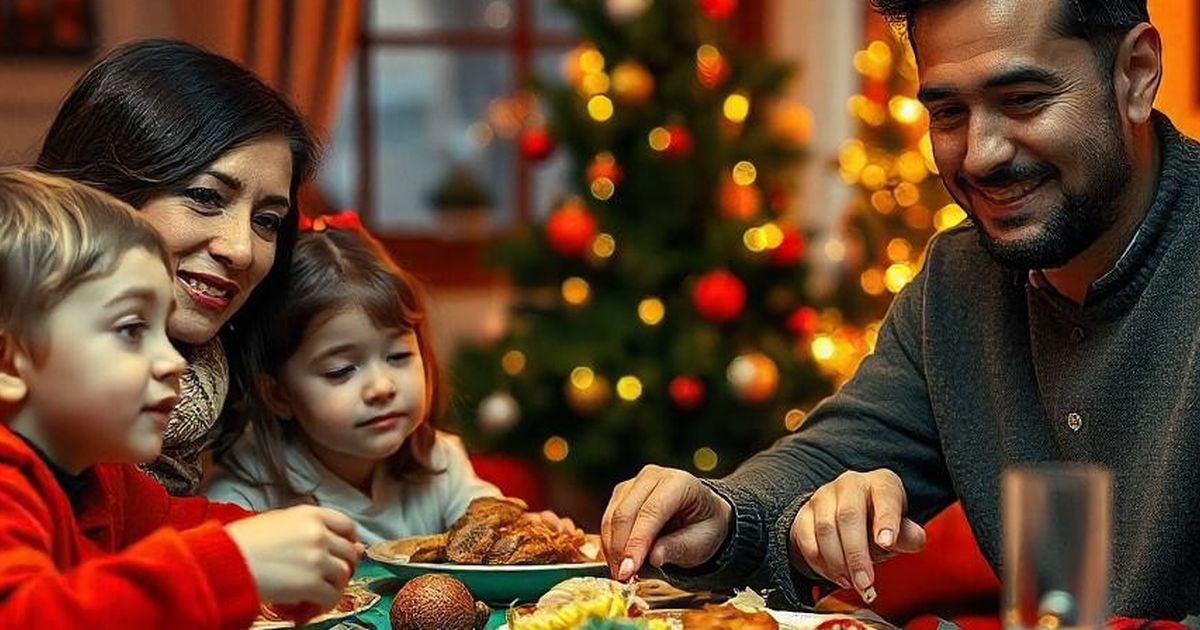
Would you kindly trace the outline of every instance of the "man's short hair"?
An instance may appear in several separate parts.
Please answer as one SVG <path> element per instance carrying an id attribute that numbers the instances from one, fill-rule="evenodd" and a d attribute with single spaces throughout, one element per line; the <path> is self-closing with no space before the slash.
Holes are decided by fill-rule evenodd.
<path id="1" fill-rule="evenodd" d="M 1096 55 L 1104 80 L 1109 80 L 1117 48 L 1123 36 L 1140 23 L 1149 22 L 1148 0 L 1057 0 L 1060 4 L 1060 10 L 1054 25 L 1057 32 L 1067 37 L 1083 39 L 1091 45 Z M 914 14 L 922 8 L 961 0 L 871 0 L 871 4 L 885 19 L 894 24 L 903 24 L 915 51 L 916 43 L 913 34 Z"/>
<path id="2" fill-rule="evenodd" d="M 0 332 L 9 334 L 20 344 L 42 345 L 40 325 L 53 308 L 81 283 L 111 272 L 122 255 L 140 247 L 160 257 L 170 269 L 169 256 L 156 231 L 130 206 L 105 193 L 69 179 L 22 169 L 0 169 Z"/>

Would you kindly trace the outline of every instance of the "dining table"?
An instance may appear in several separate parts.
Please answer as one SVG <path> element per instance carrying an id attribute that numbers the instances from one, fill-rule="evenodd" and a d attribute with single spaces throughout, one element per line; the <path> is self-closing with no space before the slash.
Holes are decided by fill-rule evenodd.
<path id="1" fill-rule="evenodd" d="M 391 630 L 390 610 L 395 595 L 404 581 L 394 576 L 387 566 L 368 558 L 363 558 L 354 574 L 354 580 L 363 583 L 371 590 L 380 594 L 380 599 L 367 610 L 341 618 L 304 626 L 308 630 Z M 899 630 L 868 609 L 850 610 L 838 601 L 826 608 L 820 602 L 814 612 L 820 614 L 836 614 L 850 616 L 860 621 L 871 630 Z M 492 611 L 484 630 L 493 630 L 505 626 L 507 606 L 492 606 Z M 947 624 L 937 630 L 957 630 L 953 625 Z"/>

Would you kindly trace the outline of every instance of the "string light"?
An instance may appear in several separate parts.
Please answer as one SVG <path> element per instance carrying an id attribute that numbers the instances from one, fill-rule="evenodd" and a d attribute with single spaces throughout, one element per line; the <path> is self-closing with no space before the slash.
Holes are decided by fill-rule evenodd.
<path id="1" fill-rule="evenodd" d="M 747 186 L 751 185 L 755 182 L 757 175 L 757 170 L 753 163 L 746 161 L 740 161 L 734 165 L 732 172 L 732 177 L 735 183 L 740 186 Z"/>
<path id="2" fill-rule="evenodd" d="M 904 262 L 908 260 L 912 251 L 912 245 L 905 239 L 897 237 L 892 239 L 887 245 L 886 252 L 889 259 L 893 262 Z"/>
<path id="3" fill-rule="evenodd" d="M 751 227 L 744 232 L 743 237 L 743 243 L 748 250 L 756 253 L 764 251 L 767 247 L 767 243 L 766 238 L 761 228 L 757 227 Z"/>
<path id="4" fill-rule="evenodd" d="M 610 80 L 608 75 L 602 72 L 598 72 L 585 75 L 582 82 L 582 91 L 588 96 L 602 94 L 608 91 L 610 84 Z"/>
<path id="5" fill-rule="evenodd" d="M 899 293 L 912 279 L 915 273 L 912 267 L 905 263 L 896 263 L 889 266 L 884 275 L 884 281 L 887 288 L 891 293 Z"/>
<path id="6" fill-rule="evenodd" d="M 896 202 L 895 198 L 891 192 L 884 190 L 878 190 L 871 194 L 870 198 L 872 207 L 878 212 L 885 215 L 890 214 L 896 207 Z"/>
<path id="7" fill-rule="evenodd" d="M 605 60 L 602 54 L 594 48 L 588 47 L 583 50 L 579 55 L 579 65 L 581 70 L 585 73 L 598 73 L 603 71 L 605 66 Z"/>
<path id="8" fill-rule="evenodd" d="M 595 380 L 595 373 L 590 367 L 580 366 L 573 369 L 570 375 L 570 381 L 572 386 L 580 390 L 585 390 L 591 387 Z"/>
<path id="9" fill-rule="evenodd" d="M 874 296 L 881 296 L 887 288 L 884 282 L 884 274 L 880 269 L 872 267 L 862 272 L 860 276 L 860 285 L 865 293 Z"/>
<path id="10" fill-rule="evenodd" d="M 593 240 L 591 248 L 594 255 L 602 259 L 606 259 L 610 257 L 615 253 L 616 245 L 615 239 L 612 235 L 605 233 L 601 233 Z"/>
<path id="11" fill-rule="evenodd" d="M 939 231 L 948 229 L 957 225 L 966 219 L 967 215 L 958 204 L 951 203 L 946 205 L 935 213 L 934 218 L 934 227 Z"/>
<path id="12" fill-rule="evenodd" d="M 814 358 L 819 361 L 827 361 L 833 358 L 836 348 L 833 339 L 827 335 L 819 335 L 814 337 L 811 343 L 811 351 Z"/>
<path id="13" fill-rule="evenodd" d="M 750 100 L 744 93 L 736 92 L 726 97 L 723 103 L 723 113 L 726 118 L 732 122 L 737 123 L 742 123 L 748 116 L 750 108 Z"/>
<path id="14" fill-rule="evenodd" d="M 566 459 L 569 453 L 569 444 L 565 439 L 559 436 L 552 436 L 546 440 L 543 446 L 543 454 L 546 459 L 552 462 L 560 462 Z"/>
<path id="15" fill-rule="evenodd" d="M 887 173 L 879 164 L 870 164 L 863 169 L 861 175 L 862 184 L 867 188 L 873 190 L 877 190 L 883 187 L 887 182 Z"/>
<path id="16" fill-rule="evenodd" d="M 599 177 L 592 181 L 589 187 L 592 196 L 601 201 L 605 201 L 611 198 L 615 191 L 615 185 L 611 179 L 607 177 Z"/>
<path id="17" fill-rule="evenodd" d="M 506 374 L 512 376 L 516 376 L 523 372 L 526 365 L 526 358 L 524 354 L 517 350 L 510 350 L 503 355 L 501 361 L 501 365 Z"/>
<path id="18" fill-rule="evenodd" d="M 643 389 L 642 382 L 636 377 L 629 374 L 618 379 L 616 388 L 619 397 L 623 400 L 630 402 L 637 400 L 641 396 Z"/>
<path id="19" fill-rule="evenodd" d="M 576 277 L 570 277 L 562 282 L 562 294 L 564 301 L 573 306 L 579 306 L 585 304 L 588 300 L 590 296 L 590 286 L 584 278 Z"/>
<path id="20" fill-rule="evenodd" d="M 660 299 L 653 297 L 642 299 L 638 306 L 638 315 L 640 320 L 645 324 L 649 326 L 654 326 L 659 324 L 665 318 L 665 305 Z"/>
<path id="21" fill-rule="evenodd" d="M 693 463 L 696 469 L 702 472 L 709 472 L 713 470 L 717 467 L 719 460 L 717 453 L 712 448 L 706 447 L 701 447 L 694 452 L 693 459 Z"/>
<path id="22" fill-rule="evenodd" d="M 670 132 L 663 127 L 659 126 L 652 129 L 648 135 L 648 141 L 651 148 L 656 151 L 664 151 L 670 146 Z"/>
<path id="23" fill-rule="evenodd" d="M 604 95 L 595 95 L 590 98 L 587 103 L 587 109 L 590 116 L 597 122 L 604 122 L 608 120 L 612 117 L 614 111 L 614 107 L 611 99 Z"/>
<path id="24" fill-rule="evenodd" d="M 780 226 L 773 222 L 768 222 L 760 228 L 762 234 L 765 241 L 766 249 L 776 249 L 782 244 L 784 237 L 784 233 Z"/>
<path id="25" fill-rule="evenodd" d="M 903 207 L 908 207 L 917 203 L 920 199 L 920 192 L 917 186 L 909 182 L 901 182 L 895 188 L 893 193 L 898 204 Z"/>
<path id="26" fill-rule="evenodd" d="M 918 100 L 906 96 L 898 95 L 893 97 L 889 100 L 888 107 L 890 113 L 894 119 L 903 124 L 915 124 L 921 120 L 925 111 L 923 106 Z"/>

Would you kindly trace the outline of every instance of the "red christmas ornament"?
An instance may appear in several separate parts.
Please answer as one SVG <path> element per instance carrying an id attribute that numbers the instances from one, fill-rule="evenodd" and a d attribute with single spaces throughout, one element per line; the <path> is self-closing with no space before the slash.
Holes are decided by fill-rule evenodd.
<path id="1" fill-rule="evenodd" d="M 806 337 L 815 333 L 819 326 L 819 316 L 815 309 L 806 306 L 795 309 L 786 321 L 786 326 L 790 333 L 796 337 Z"/>
<path id="2" fill-rule="evenodd" d="M 723 20 L 729 17 L 736 10 L 737 4 L 737 0 L 698 0 L 699 10 L 707 17 L 714 20 Z"/>
<path id="3" fill-rule="evenodd" d="M 666 147 L 663 152 L 667 157 L 674 159 L 678 159 L 686 157 L 691 154 L 694 144 L 692 136 L 689 130 L 683 124 L 672 124 L 665 127 L 668 133 L 668 142 Z"/>
<path id="4" fill-rule="evenodd" d="M 703 382 L 696 377 L 688 375 L 678 375 L 669 382 L 669 395 L 676 407 L 685 410 L 695 409 L 703 402 L 705 391 Z"/>
<path id="5" fill-rule="evenodd" d="M 532 128 L 524 131 L 519 140 L 519 150 L 522 156 L 532 161 L 540 161 L 546 158 L 554 151 L 555 147 L 553 140 L 548 132 L 543 128 Z"/>
<path id="6" fill-rule="evenodd" d="M 548 241 L 552 249 L 561 255 L 568 257 L 581 257 L 586 253 L 598 230 L 596 218 L 578 201 L 572 201 L 564 204 L 550 215 L 546 223 L 546 232 Z"/>
<path id="7" fill-rule="evenodd" d="M 713 270 L 700 277 L 695 286 L 693 294 L 693 303 L 697 311 L 706 319 L 720 323 L 728 322 L 737 318 L 745 305 L 746 297 L 745 285 L 737 276 L 725 270 Z"/>
<path id="8" fill-rule="evenodd" d="M 804 238 L 795 227 L 785 227 L 783 238 L 779 246 L 771 250 L 769 255 L 771 263 L 781 267 L 795 265 L 805 255 L 806 245 Z"/>

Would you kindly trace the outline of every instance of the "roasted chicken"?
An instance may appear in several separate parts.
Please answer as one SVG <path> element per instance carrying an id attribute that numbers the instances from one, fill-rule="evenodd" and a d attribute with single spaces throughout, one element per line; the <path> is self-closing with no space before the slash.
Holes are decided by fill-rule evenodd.
<path id="1" fill-rule="evenodd" d="M 579 548 L 584 542 L 581 535 L 555 532 L 531 515 L 527 514 L 527 506 L 518 500 L 497 498 L 477 498 L 469 505 L 465 514 L 452 525 L 444 538 L 432 538 L 420 546 L 410 557 L 411 562 L 449 562 L 459 564 L 515 565 L 575 563 L 588 561 Z"/>

